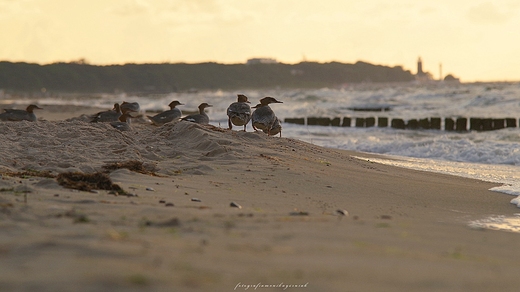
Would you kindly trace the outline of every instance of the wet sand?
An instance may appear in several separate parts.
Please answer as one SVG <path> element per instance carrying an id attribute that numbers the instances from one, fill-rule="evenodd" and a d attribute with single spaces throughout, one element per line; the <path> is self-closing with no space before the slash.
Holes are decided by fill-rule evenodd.
<path id="1" fill-rule="evenodd" d="M 57 117 L 51 109 L 38 112 L 39 122 L 0 122 L 0 169 L 2 176 L 0 183 L 0 291 L 246 291 L 274 291 L 323 291 L 518 291 L 520 234 L 471 228 L 467 223 L 493 215 L 513 215 L 519 209 L 509 203 L 512 197 L 489 191 L 493 184 L 469 179 L 392 167 L 370 162 L 371 155 L 323 148 L 292 139 L 266 136 L 262 133 L 242 132 L 181 122 L 155 127 L 138 120 L 132 124 L 132 131 L 120 132 L 105 123 L 94 124 L 79 120 L 64 121 L 68 115 L 77 117 L 78 109 L 61 108 Z M 104 172 L 127 193 L 122 195 L 106 190 L 80 191 L 62 187 L 53 176 L 69 172 L 93 173 Z M 142 163 L 144 173 L 123 169 L 107 171 L 106 165 L 134 161 Z M 362 156 L 367 159 L 356 159 L 351 155 Z"/>

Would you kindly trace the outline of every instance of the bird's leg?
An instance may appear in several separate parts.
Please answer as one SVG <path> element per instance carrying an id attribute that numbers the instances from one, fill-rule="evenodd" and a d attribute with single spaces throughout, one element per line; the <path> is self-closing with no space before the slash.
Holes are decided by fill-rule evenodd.
<path id="1" fill-rule="evenodd" d="M 228 119 L 228 124 L 230 131 L 232 128 L 232 124 L 230 119 Z"/>

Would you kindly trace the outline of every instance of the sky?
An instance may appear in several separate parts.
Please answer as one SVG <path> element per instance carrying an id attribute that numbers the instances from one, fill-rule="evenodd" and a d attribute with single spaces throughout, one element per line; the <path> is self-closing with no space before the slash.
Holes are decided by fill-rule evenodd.
<path id="1" fill-rule="evenodd" d="M 353 63 L 361 61 L 388 66 L 400 66 L 416 74 L 418 57 L 423 59 L 423 69 L 438 79 L 442 63 L 442 75 L 453 74 L 464 82 L 485 81 L 520 81 L 520 0 L 437 0 L 433 1 L 411 0 L 155 0 L 0 0 L 0 61 L 40 63 L 68 62 L 84 59 L 90 64 L 99 65 L 134 63 L 196 63 L 207 62 L 230 63 L 245 63 L 249 58 L 264 57 L 291 64 L 303 61 Z"/>

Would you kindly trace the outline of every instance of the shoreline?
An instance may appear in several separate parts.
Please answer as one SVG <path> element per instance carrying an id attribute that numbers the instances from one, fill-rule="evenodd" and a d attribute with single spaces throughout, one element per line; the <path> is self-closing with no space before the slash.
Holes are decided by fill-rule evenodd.
<path id="1" fill-rule="evenodd" d="M 102 170 L 109 163 L 137 160 L 158 175 L 143 174 L 124 169 L 108 172 L 112 181 L 128 191 L 130 195 L 116 195 L 104 190 L 93 192 L 76 191 L 59 186 L 54 179 L 27 175 L 20 178 L 3 174 L 0 183 L 0 228 L 5 231 L 1 241 L 0 288 L 7 291 L 42 290 L 111 291 L 115 289 L 169 291 L 174 288 L 187 291 L 232 291 L 240 283 L 247 285 L 266 284 L 306 285 L 306 291 L 497 291 L 516 291 L 519 257 L 516 251 L 520 238 L 517 233 L 469 228 L 468 222 L 496 214 L 513 215 L 519 210 L 508 202 L 511 198 L 488 190 L 497 184 L 453 176 L 394 167 L 353 158 L 358 152 L 325 148 L 288 138 L 268 137 L 262 133 L 239 132 L 182 122 L 156 127 L 135 122 L 130 133 L 117 131 L 108 125 L 81 122 L 47 121 L 11 123 L 0 123 L 0 152 L 4 158 L 0 166 L 2 172 L 27 170 L 59 172 L 75 171 L 90 172 Z M 267 287 L 261 291 L 279 291 L 281 288 Z"/>

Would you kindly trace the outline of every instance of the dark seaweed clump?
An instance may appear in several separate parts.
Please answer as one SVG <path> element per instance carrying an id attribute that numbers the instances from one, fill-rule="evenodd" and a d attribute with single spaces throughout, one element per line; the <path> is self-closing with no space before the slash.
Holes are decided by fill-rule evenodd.
<path id="1" fill-rule="evenodd" d="M 59 174 L 56 179 L 61 186 L 68 188 L 84 191 L 101 190 L 105 190 L 114 191 L 120 194 L 125 194 L 126 192 L 118 185 L 113 183 L 108 175 L 104 173 L 99 172 L 86 174 L 78 172 L 68 172 Z"/>
<path id="2" fill-rule="evenodd" d="M 57 176 L 50 171 L 27 170 L 25 170 L 25 171 L 19 172 L 9 172 L 11 171 L 0 172 L 0 176 L 3 175 L 7 175 L 5 176 L 24 178 L 35 177 L 54 178 Z"/>

